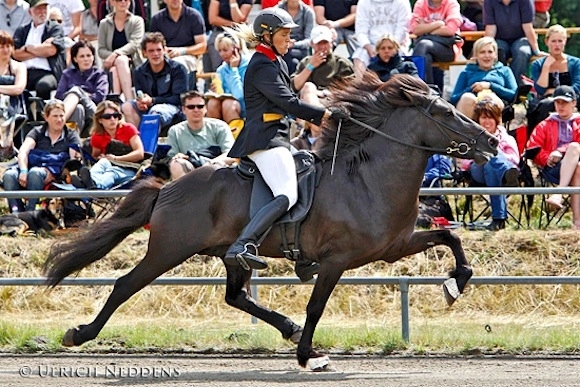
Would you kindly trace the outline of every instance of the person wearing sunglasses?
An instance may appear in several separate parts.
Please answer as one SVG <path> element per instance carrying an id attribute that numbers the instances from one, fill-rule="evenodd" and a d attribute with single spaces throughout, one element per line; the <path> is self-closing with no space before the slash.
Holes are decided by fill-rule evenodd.
<path id="1" fill-rule="evenodd" d="M 67 122 L 71 121 L 75 122 L 81 136 L 86 137 L 89 128 L 87 124 L 88 119 L 94 116 L 96 109 L 96 105 L 104 99 L 108 92 L 109 88 L 109 84 L 107 74 L 101 69 L 95 67 L 95 49 L 89 41 L 83 40 L 75 43 L 71 48 L 72 66 L 65 70 L 58 84 L 55 97 L 64 101 L 65 105 L 65 118 Z"/>
<path id="2" fill-rule="evenodd" d="M 12 37 L 19 26 L 28 24 L 31 21 L 29 13 L 29 3 L 24 0 L 4 0 L 0 2 L 0 30 L 8 32 Z"/>
<path id="3" fill-rule="evenodd" d="M 80 168 L 78 175 L 79 179 L 73 179 L 73 183 L 77 188 L 94 189 L 109 189 L 116 185 L 122 184 L 130 180 L 135 176 L 141 162 L 144 158 L 144 147 L 136 127 L 132 124 L 123 122 L 120 107 L 114 101 L 104 100 L 97 105 L 92 128 L 90 144 L 92 148 L 92 157 L 98 160 L 90 169 L 84 166 Z"/>
<path id="4" fill-rule="evenodd" d="M 210 163 L 217 164 L 230 165 L 236 160 L 226 156 L 235 141 L 230 127 L 223 121 L 219 119 L 206 117 L 207 109 L 204 97 L 200 92 L 193 90 L 181 95 L 181 107 L 186 120 L 171 127 L 168 132 L 167 143 L 171 148 L 168 152 L 170 172 L 173 180 L 178 179 L 195 168 Z"/>
<path id="5" fill-rule="evenodd" d="M 562 25 L 553 25 L 548 30 L 545 37 L 545 43 L 548 49 L 549 55 L 535 60 L 531 66 L 531 75 L 537 95 L 530 103 L 527 116 L 529 134 L 533 130 L 538 123 L 547 118 L 549 114 L 555 110 L 553 95 L 555 88 L 565 85 L 572 86 L 576 94 L 580 96 L 580 58 L 576 57 L 565 52 L 567 40 L 567 31 Z"/>

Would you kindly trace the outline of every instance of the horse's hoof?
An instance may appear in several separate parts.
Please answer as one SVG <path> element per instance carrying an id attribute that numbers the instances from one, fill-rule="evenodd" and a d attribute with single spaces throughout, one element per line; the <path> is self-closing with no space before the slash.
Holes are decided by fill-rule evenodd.
<path id="1" fill-rule="evenodd" d="M 328 370 L 328 368 L 330 361 L 328 356 L 323 356 L 319 357 L 309 358 L 307 362 L 307 366 L 313 371 L 316 372 L 320 372 Z"/>
<path id="2" fill-rule="evenodd" d="M 301 328 L 295 332 L 290 336 L 288 340 L 292 342 L 294 344 L 299 344 L 303 332 L 303 328 Z"/>
<path id="3" fill-rule="evenodd" d="M 77 331 L 78 333 L 78 328 L 72 328 L 67 331 L 63 337 L 62 341 L 62 345 L 67 347 L 71 347 L 75 346 L 74 340 L 74 336 Z"/>
<path id="4" fill-rule="evenodd" d="M 458 288 L 456 279 L 454 278 L 450 278 L 445 281 L 443 285 L 443 289 L 446 301 L 448 305 L 449 306 L 454 305 L 452 304 L 456 301 L 460 294 L 460 292 Z"/>

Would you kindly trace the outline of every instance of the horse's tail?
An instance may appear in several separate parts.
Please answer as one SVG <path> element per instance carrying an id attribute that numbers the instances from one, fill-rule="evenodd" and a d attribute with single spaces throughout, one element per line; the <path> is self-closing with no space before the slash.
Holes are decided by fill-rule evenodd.
<path id="1" fill-rule="evenodd" d="M 69 239 L 58 241 L 53 245 L 42 269 L 47 278 L 47 286 L 53 287 L 60 283 L 64 278 L 82 269 L 92 263 L 102 258 L 129 235 L 149 222 L 154 207 L 162 185 L 153 179 L 148 179 L 141 182 L 122 200 L 117 210 L 110 217 L 98 222 L 84 232 L 76 235 Z"/>

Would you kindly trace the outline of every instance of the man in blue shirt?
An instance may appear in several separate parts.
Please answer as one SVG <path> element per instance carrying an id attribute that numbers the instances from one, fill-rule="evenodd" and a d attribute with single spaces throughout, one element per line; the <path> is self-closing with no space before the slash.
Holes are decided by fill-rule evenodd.
<path id="1" fill-rule="evenodd" d="M 166 40 L 168 57 L 182 64 L 186 67 L 189 76 L 188 83 L 189 89 L 195 88 L 197 63 L 196 56 L 204 54 L 207 48 L 207 43 L 205 26 L 203 17 L 198 11 L 188 6 L 183 4 L 183 0 L 164 0 L 166 8 L 158 12 L 152 17 L 150 31 L 162 33 Z"/>
<path id="2" fill-rule="evenodd" d="M 489 36 L 496 39 L 498 46 L 498 52 L 499 60 L 506 65 L 508 60 L 511 56 L 512 60 L 510 66 L 516 78 L 518 84 L 522 84 L 521 76 L 527 74 L 527 67 L 532 55 L 536 56 L 544 54 L 539 49 L 537 38 L 532 24 L 535 16 L 533 0 L 485 0 L 483 6 L 483 22 L 485 26 L 485 36 Z"/>
<path id="3" fill-rule="evenodd" d="M 125 102 L 121 107 L 127 121 L 139 127 L 142 114 L 159 114 L 162 126 L 168 125 L 176 115 L 180 114 L 180 95 L 186 91 L 186 82 L 187 76 L 185 67 L 174 60 L 165 57 L 166 48 L 164 36 L 160 32 L 146 33 L 142 43 L 142 51 L 147 60 L 134 71 L 134 85 L 138 99 Z"/>
<path id="4" fill-rule="evenodd" d="M 354 35 L 355 31 L 355 17 L 358 0 L 314 0 L 313 4 L 314 8 L 316 25 L 324 25 L 336 31 L 335 45 L 344 42 L 351 57 L 358 45 Z"/>

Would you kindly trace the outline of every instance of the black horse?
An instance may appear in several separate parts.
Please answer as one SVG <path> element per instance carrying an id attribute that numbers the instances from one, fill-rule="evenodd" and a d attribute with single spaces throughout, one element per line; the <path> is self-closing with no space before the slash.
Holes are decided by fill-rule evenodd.
<path id="1" fill-rule="evenodd" d="M 450 305 L 463 290 L 472 273 L 458 237 L 448 230 L 414 231 L 418 208 L 418 195 L 428 157 L 436 152 L 483 162 L 496 151 L 497 140 L 436 95 L 422 81 L 406 75 L 396 76 L 384 84 L 374 76 L 368 74 L 361 80 L 343 84 L 335 90 L 332 105 L 345 108 L 354 119 L 344 121 L 339 131 L 334 124 L 324 129 L 318 152 L 322 173 L 311 210 L 303 223 L 300 243 L 304 256 L 320 264 L 319 274 L 307 307 L 307 318 L 303 329 L 285 316 L 257 304 L 245 290 L 252 274 L 238 266 L 227 266 L 226 303 L 264 321 L 279 330 L 284 338 L 298 343 L 297 354 L 299 365 L 314 368 L 325 367 L 329 359 L 313 350 L 312 340 L 316 325 L 337 282 L 344 272 L 378 260 L 392 262 L 440 244 L 450 246 L 457 264 L 450 274 L 451 286 L 443 286 Z M 195 254 L 223 257 L 248 220 L 251 183 L 239 177 L 233 169 L 208 167 L 197 169 L 179 180 L 162 187 L 154 181 L 145 181 L 131 192 L 112 216 L 94 225 L 84 235 L 54 244 L 45 264 L 48 284 L 54 287 L 67 276 L 102 258 L 129 235 L 146 224 L 150 224 L 150 237 L 147 254 L 132 271 L 118 279 L 106 304 L 92 323 L 70 329 L 62 339 L 65 346 L 79 345 L 96 337 L 115 310 L 130 297 L 155 279 Z M 282 257 L 280 232 L 271 232 L 260 246 L 260 254 L 271 257 Z"/>

